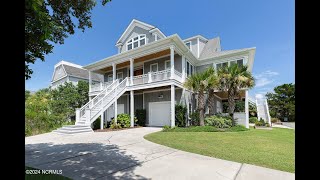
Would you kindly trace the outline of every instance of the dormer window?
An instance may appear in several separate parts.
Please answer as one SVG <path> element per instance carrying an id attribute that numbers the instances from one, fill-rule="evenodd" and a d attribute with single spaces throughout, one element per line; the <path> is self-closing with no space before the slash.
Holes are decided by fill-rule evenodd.
<path id="1" fill-rule="evenodd" d="M 146 35 L 139 35 L 131 39 L 127 42 L 127 50 L 130 50 L 141 46 L 146 44 Z"/>

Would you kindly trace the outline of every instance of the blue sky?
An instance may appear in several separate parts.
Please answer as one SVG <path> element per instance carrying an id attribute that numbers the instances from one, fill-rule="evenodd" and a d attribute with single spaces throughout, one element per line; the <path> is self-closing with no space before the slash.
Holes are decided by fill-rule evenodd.
<path id="1" fill-rule="evenodd" d="M 295 15 L 294 11 L 295 7 L 293 0 L 270 0 L 266 1 L 258 0 L 243 0 L 239 1 L 231 0 L 213 0 L 181 1 L 164 0 L 160 1 L 142 0 L 115 0 L 103 7 L 98 0 L 98 4 L 94 9 L 92 13 L 93 28 L 88 29 L 84 32 L 78 31 L 73 35 L 67 38 L 63 45 L 56 45 L 51 54 L 47 55 L 45 63 L 39 60 L 34 64 L 30 66 L 34 72 L 31 79 L 25 81 L 26 85 L 26 89 L 34 91 L 42 88 L 49 87 L 55 64 L 62 60 L 69 61 L 77 64 L 85 65 L 118 53 L 115 43 L 129 24 L 133 18 L 153 25 L 157 27 L 167 36 L 177 33 L 183 39 L 199 34 L 209 39 L 220 35 L 222 50 L 228 50 L 252 47 L 256 47 L 255 61 L 253 67 L 253 74 L 256 79 L 256 87 L 249 91 L 250 97 L 259 96 L 268 92 L 272 91 L 275 86 L 285 83 L 295 83 L 295 58 L 294 54 L 295 50 Z"/>

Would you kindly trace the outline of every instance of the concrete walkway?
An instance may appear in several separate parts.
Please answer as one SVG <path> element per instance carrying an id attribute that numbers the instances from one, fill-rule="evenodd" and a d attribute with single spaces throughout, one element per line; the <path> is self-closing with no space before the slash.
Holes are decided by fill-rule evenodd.
<path id="1" fill-rule="evenodd" d="M 276 180 L 290 180 L 295 179 L 295 174 L 266 168 L 219 159 L 186 152 L 159 145 L 148 141 L 143 138 L 144 135 L 161 130 L 160 128 L 149 128 L 141 128 L 110 132 L 105 132 L 85 133 L 73 135 L 63 135 L 52 133 L 48 133 L 25 138 L 25 162 L 26 166 L 48 170 L 62 170 L 62 175 L 75 179 L 195 179 L 248 180 L 254 179 L 265 180 L 269 179 Z"/>

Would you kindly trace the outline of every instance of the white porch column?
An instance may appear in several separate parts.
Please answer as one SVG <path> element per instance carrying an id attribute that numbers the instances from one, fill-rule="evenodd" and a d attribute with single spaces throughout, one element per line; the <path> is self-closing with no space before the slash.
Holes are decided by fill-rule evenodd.
<path id="1" fill-rule="evenodd" d="M 91 92 L 91 86 L 92 82 L 91 73 L 93 72 L 89 71 L 89 92 Z"/>
<path id="2" fill-rule="evenodd" d="M 185 82 L 185 64 L 186 60 L 185 62 L 185 57 L 183 54 L 182 59 L 182 82 Z"/>
<path id="3" fill-rule="evenodd" d="M 93 99 L 92 96 L 89 96 L 89 101 L 91 101 Z"/>
<path id="4" fill-rule="evenodd" d="M 246 90 L 245 93 L 245 115 L 246 119 L 245 120 L 245 124 L 246 128 L 249 128 L 249 109 L 248 98 L 249 98 L 248 94 L 248 90 Z"/>
<path id="5" fill-rule="evenodd" d="M 130 118 L 131 122 L 130 120 L 131 124 L 130 122 L 130 127 L 134 127 L 134 92 L 132 89 L 130 92 L 130 116 L 131 120 Z"/>
<path id="6" fill-rule="evenodd" d="M 88 125 L 91 125 L 91 111 L 88 107 L 86 110 L 85 108 L 86 119 L 86 123 L 84 124 Z"/>
<path id="7" fill-rule="evenodd" d="M 269 111 L 267 99 L 265 99 L 265 103 L 266 109 L 267 113 L 266 111 L 267 114 L 268 122 L 271 127 L 271 119 Z"/>
<path id="8" fill-rule="evenodd" d="M 130 85 L 133 85 L 133 75 L 134 67 L 133 62 L 134 64 L 134 59 L 130 58 Z"/>
<path id="9" fill-rule="evenodd" d="M 173 84 L 171 86 L 171 127 L 175 127 L 175 88 Z"/>
<path id="10" fill-rule="evenodd" d="M 104 111 L 101 115 L 100 122 L 100 129 L 103 129 L 104 121 Z"/>
<path id="11" fill-rule="evenodd" d="M 113 70 L 113 82 L 115 82 L 116 78 L 116 64 L 114 63 L 112 64 Z"/>
<path id="12" fill-rule="evenodd" d="M 175 47 L 173 45 L 171 46 L 170 47 L 170 65 L 171 69 L 170 67 L 171 71 L 171 79 L 175 78 L 174 77 L 174 51 Z"/>
<path id="13" fill-rule="evenodd" d="M 117 99 L 114 104 L 114 120 L 117 124 Z"/>

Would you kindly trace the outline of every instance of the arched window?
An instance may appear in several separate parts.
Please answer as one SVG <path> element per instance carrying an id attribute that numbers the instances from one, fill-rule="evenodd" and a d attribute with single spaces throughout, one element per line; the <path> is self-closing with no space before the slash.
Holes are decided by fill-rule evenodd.
<path id="1" fill-rule="evenodd" d="M 131 39 L 127 42 L 127 50 L 131 50 L 131 49 L 139 47 L 146 44 L 146 36 L 144 33 L 143 35 L 139 35 Z"/>

